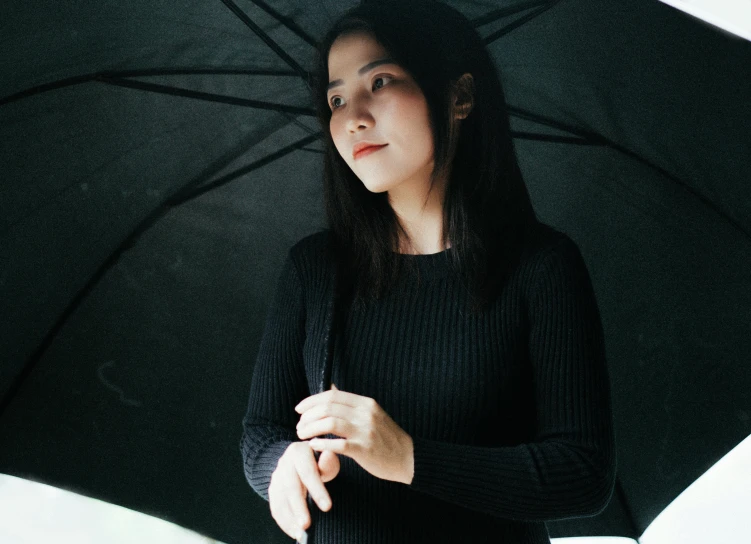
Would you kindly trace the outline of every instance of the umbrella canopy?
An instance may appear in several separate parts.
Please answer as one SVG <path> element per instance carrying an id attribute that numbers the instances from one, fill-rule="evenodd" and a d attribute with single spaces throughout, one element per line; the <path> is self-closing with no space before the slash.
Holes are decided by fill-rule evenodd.
<path id="1" fill-rule="evenodd" d="M 235 1 L 184 3 L 138 0 L 125 3 L 84 0 L 73 3 L 3 3 L 0 7 L 0 142 L 0 310 L 5 317 L 0 326 L 0 471 L 56 485 L 163 518 L 226 542 L 288 540 L 244 478 L 238 445 L 254 361 L 272 292 L 287 250 L 298 240 L 325 226 L 322 197 L 322 143 L 306 83 L 315 44 L 332 21 L 354 1 Z M 733 38 L 657 0 L 582 0 L 565 2 L 447 1 L 475 22 L 497 64 L 507 98 L 518 159 L 539 219 L 572 236 L 587 262 L 602 315 L 613 394 L 619 477 L 612 501 L 601 515 L 548 523 L 551 536 L 614 535 L 637 537 L 680 492 L 751 432 L 751 334 L 751 194 L 748 183 L 751 172 L 751 42 Z"/>

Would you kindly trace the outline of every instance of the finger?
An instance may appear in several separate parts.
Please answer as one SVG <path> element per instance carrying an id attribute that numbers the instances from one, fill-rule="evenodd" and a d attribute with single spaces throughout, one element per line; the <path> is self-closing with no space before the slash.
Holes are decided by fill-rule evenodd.
<path id="1" fill-rule="evenodd" d="M 334 452 L 328 451 L 323 451 L 320 456 L 318 461 L 319 469 L 323 482 L 325 483 L 334 479 L 340 471 L 340 462 L 338 457 Z"/>
<path id="2" fill-rule="evenodd" d="M 315 460 L 314 453 L 311 448 L 310 453 L 310 460 L 300 460 L 298 466 L 296 467 L 302 483 L 310 494 L 313 499 L 321 510 L 326 511 L 331 507 L 331 500 L 322 480 L 318 467 L 317 461 Z"/>
<path id="3" fill-rule="evenodd" d="M 323 452 L 331 452 L 337 454 L 345 455 L 352 458 L 354 453 L 354 448 L 357 444 L 356 442 L 345 440 L 347 439 L 315 439 L 310 442 L 312 449 Z"/>
<path id="4" fill-rule="evenodd" d="M 356 435 L 358 429 L 363 427 L 362 425 L 358 426 L 356 420 L 354 423 L 350 420 L 334 416 L 329 416 L 322 419 L 303 423 L 297 430 L 297 434 L 301 441 L 327 434 L 333 434 L 340 437 L 353 439 Z"/>
<path id="5" fill-rule="evenodd" d="M 289 496 L 287 502 L 289 513 L 289 527 L 286 533 L 294 539 L 298 539 L 301 535 L 301 531 L 306 530 L 310 525 L 310 515 L 304 499 L 302 502 L 302 507 L 298 496 Z"/>
<path id="6" fill-rule="evenodd" d="M 295 478 L 299 487 L 296 490 L 295 485 L 283 484 L 272 474 L 272 479 L 269 489 L 269 503 L 272 516 L 282 531 L 293 539 L 297 539 L 304 524 L 299 520 L 305 516 L 295 512 L 295 508 L 290 497 L 297 493 L 299 496 L 302 486 L 295 473 Z"/>
<path id="7" fill-rule="evenodd" d="M 304 399 L 294 408 L 298 413 L 302 413 L 313 406 L 322 403 L 330 402 L 342 404 L 354 407 L 368 404 L 372 402 L 372 398 L 363 396 L 348 392 L 343 391 L 336 389 L 332 389 L 327 391 L 310 396 Z"/>
<path id="8" fill-rule="evenodd" d="M 335 416 L 344 419 L 348 419 L 355 416 L 354 408 L 340 404 L 330 403 L 322 403 L 310 407 L 301 415 L 297 426 L 313 421 L 319 420 L 329 416 Z"/>
<path id="9" fill-rule="evenodd" d="M 328 416 L 337 417 L 358 424 L 366 424 L 372 417 L 370 408 L 365 404 L 354 406 L 338 403 L 321 403 L 312 406 L 303 413 L 301 415 L 297 425 L 298 429 L 303 424 L 314 421 L 323 419 Z"/>

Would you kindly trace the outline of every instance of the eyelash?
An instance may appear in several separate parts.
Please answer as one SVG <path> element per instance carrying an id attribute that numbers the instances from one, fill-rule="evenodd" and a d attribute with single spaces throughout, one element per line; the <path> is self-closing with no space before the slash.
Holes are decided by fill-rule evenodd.
<path id="1" fill-rule="evenodd" d="M 340 106 L 335 106 L 332 102 L 337 98 L 342 98 L 337 95 L 333 96 L 329 99 L 329 104 L 332 110 L 332 112 L 342 107 Z M 373 81 L 375 82 L 376 80 L 381 79 L 393 79 L 394 76 L 386 75 L 387 74 L 383 74 L 375 77 Z"/>

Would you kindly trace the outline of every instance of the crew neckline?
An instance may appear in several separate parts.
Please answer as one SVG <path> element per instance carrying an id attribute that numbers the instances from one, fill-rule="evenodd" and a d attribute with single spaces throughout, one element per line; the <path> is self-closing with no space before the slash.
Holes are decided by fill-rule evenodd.
<path id="1" fill-rule="evenodd" d="M 450 248 L 449 248 L 436 253 L 426 254 L 411 254 L 396 252 L 395 253 L 400 256 L 409 257 L 432 257 L 447 254 Z"/>
<path id="2" fill-rule="evenodd" d="M 439 252 L 430 254 L 416 254 L 396 253 L 398 259 L 403 263 L 410 263 L 414 265 L 421 278 L 430 279 L 444 278 L 450 275 L 449 248 Z M 409 275 L 414 277 L 415 273 L 414 271 Z"/>

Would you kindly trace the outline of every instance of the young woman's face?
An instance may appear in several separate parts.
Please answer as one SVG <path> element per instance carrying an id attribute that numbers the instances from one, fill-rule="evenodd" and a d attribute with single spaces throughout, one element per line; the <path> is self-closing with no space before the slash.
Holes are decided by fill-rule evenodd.
<path id="1" fill-rule="evenodd" d="M 327 99 L 332 113 L 330 128 L 333 141 L 340 155 L 370 192 L 377 193 L 400 189 L 408 193 L 419 189 L 416 185 L 427 184 L 434 165 L 434 149 L 427 102 L 422 92 L 412 77 L 403 69 L 394 63 L 372 64 L 388 57 L 387 51 L 368 33 L 356 33 L 337 38 L 330 50 L 328 59 L 329 81 L 339 83 L 328 90 Z M 386 146 L 374 152 L 355 157 L 352 150 L 360 141 Z"/>

